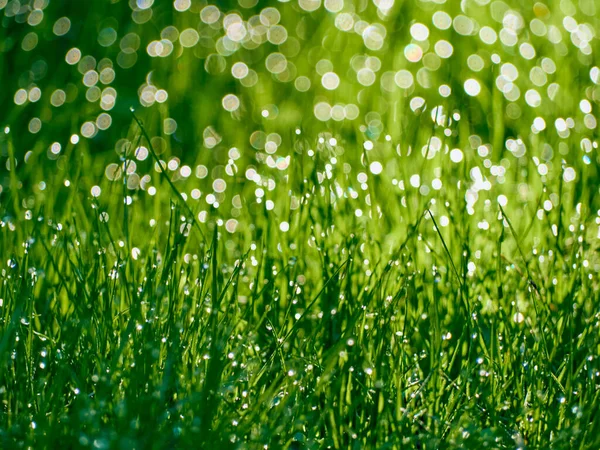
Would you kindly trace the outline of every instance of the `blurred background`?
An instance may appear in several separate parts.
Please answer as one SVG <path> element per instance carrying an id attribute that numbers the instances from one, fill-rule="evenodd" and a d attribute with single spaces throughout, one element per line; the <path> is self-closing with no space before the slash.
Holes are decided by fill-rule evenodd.
<path id="1" fill-rule="evenodd" d="M 157 166 L 131 115 L 133 107 L 150 135 L 153 148 L 180 191 L 193 200 L 202 221 L 217 217 L 236 229 L 244 208 L 253 222 L 251 205 L 265 206 L 282 221 L 303 195 L 303 181 L 312 174 L 318 184 L 330 178 L 333 200 L 344 197 L 354 199 L 357 218 L 384 203 L 417 208 L 438 191 L 449 192 L 462 180 L 462 190 L 455 195 L 473 216 L 488 198 L 513 208 L 529 202 L 529 215 L 547 199 L 556 208 L 565 182 L 573 186 L 571 204 L 593 205 L 598 193 L 597 111 L 600 93 L 597 53 L 598 6 L 594 0 L 533 2 L 476 0 L 453 1 L 335 0 L 266 1 L 250 0 L 207 2 L 200 0 L 103 0 L 91 2 L 36 0 L 0 0 L 0 81 L 0 124 L 5 130 L 0 139 L 0 182 L 7 215 L 14 215 L 9 172 L 14 165 L 26 210 L 54 201 L 76 189 L 111 204 L 110 192 L 120 191 L 125 171 L 128 201 L 154 204 L 153 196 L 166 190 L 165 203 L 172 192 L 161 187 Z M 404 221 L 402 210 L 385 218 L 392 227 Z"/>

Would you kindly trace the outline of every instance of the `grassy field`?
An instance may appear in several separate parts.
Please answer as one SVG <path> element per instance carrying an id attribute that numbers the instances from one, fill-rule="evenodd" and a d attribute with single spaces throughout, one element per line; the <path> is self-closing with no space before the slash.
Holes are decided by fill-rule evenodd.
<path id="1" fill-rule="evenodd" d="M 597 119 L 600 105 L 600 6 L 596 1 L 382 0 L 218 1 L 211 5 L 202 0 L 0 0 L 0 448 L 406 449 L 485 448 L 600 449 L 600 181 Z"/>

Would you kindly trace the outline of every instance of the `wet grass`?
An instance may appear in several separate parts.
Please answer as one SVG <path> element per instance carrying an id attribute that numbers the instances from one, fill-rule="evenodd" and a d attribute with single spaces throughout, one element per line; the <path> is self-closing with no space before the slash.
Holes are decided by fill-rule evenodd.
<path id="1" fill-rule="evenodd" d="M 598 326 L 597 277 L 591 270 L 597 249 L 594 216 L 580 202 L 577 213 L 568 199 L 561 203 L 562 226 L 553 234 L 548 220 L 538 220 L 530 204 L 518 213 L 491 203 L 484 209 L 491 225 L 484 235 L 464 209 L 452 210 L 452 188 L 425 201 L 417 191 L 406 197 L 414 202 L 411 215 L 391 193 L 381 192 L 380 205 L 387 215 L 404 214 L 388 235 L 378 214 L 359 223 L 346 204 L 331 205 L 326 182 L 313 184 L 319 165 L 316 160 L 289 232 L 283 233 L 267 211 L 255 211 L 253 232 L 231 234 L 215 223 L 199 223 L 166 173 L 159 182 L 160 199 L 150 204 L 127 206 L 117 188 L 109 203 L 74 191 L 64 201 L 2 221 L 2 339 L 2 437 L 5 448 L 22 445 L 159 448 L 206 446 L 224 448 L 290 447 L 295 448 L 391 448 L 514 447 L 593 448 L 598 444 Z M 441 228 L 430 209 L 451 216 L 450 224 Z"/>
<path id="2" fill-rule="evenodd" d="M 479 0 L 461 13 L 429 2 L 398 2 L 387 12 L 346 2 L 347 20 L 363 18 L 382 27 L 349 35 L 331 0 L 316 12 L 307 12 L 315 2 L 274 5 L 275 10 L 243 0 L 226 14 L 257 15 L 270 27 L 287 25 L 288 44 L 268 42 L 254 20 L 258 41 L 218 41 L 219 35 L 241 33 L 211 22 L 204 2 L 111 2 L 109 19 L 101 1 L 90 3 L 88 12 L 78 3 L 64 13 L 44 3 L 45 19 L 23 6 L 0 1 L 2 23 L 0 77 L 10 89 L 0 90 L 0 102 L 12 106 L 0 123 L 0 247 L 0 448 L 404 449 L 483 448 L 597 449 L 600 445 L 600 285 L 600 216 L 597 115 L 600 75 L 595 56 L 598 19 L 594 2 L 538 2 L 532 7 Z M 161 29 L 173 52 L 157 57 L 149 45 Z M 239 78 L 232 65 L 243 60 L 255 73 Z M 289 58 L 285 71 L 266 61 L 275 53 Z M 498 29 L 501 43 L 478 31 L 486 23 Z M 457 19 L 445 28 L 444 8 Z M 36 101 L 37 83 L 49 94 Z M 74 44 L 84 51 L 72 62 Z M 413 62 L 416 46 L 426 55 Z M 515 27 L 520 45 L 510 44 Z M 561 41 L 552 27 L 563 27 Z M 269 39 L 282 38 L 277 28 Z"/>

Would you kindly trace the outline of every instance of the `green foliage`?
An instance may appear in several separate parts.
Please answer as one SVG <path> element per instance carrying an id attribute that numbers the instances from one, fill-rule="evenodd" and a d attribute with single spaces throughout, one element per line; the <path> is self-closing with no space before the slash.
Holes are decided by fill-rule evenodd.
<path id="1" fill-rule="evenodd" d="M 302 0 L 290 2 L 246 0 L 209 4 L 198 0 L 0 1 L 0 105 L 0 264 L 0 447 L 5 448 L 345 448 L 561 448 L 594 449 L 600 446 L 599 192 L 597 112 L 600 100 L 600 70 L 597 66 L 599 15 L 595 1 L 550 0 L 533 4 L 509 1 Z"/>

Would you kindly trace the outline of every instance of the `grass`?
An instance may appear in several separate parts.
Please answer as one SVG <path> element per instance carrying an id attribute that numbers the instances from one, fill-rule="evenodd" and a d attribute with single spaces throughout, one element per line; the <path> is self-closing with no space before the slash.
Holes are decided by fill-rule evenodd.
<path id="1" fill-rule="evenodd" d="M 302 12 L 297 4 L 274 4 L 289 35 L 287 46 L 266 43 L 227 54 L 216 41 L 225 31 L 197 21 L 205 3 L 195 2 L 183 13 L 157 1 L 148 20 L 143 5 L 93 2 L 87 11 L 74 2 L 67 12 L 50 3 L 39 26 L 28 9 L 16 15 L 0 1 L 5 16 L 0 35 L 4 64 L 0 76 L 10 87 L 0 97 L 10 108 L 0 121 L 6 131 L 0 138 L 0 447 L 5 448 L 350 448 L 554 448 L 594 449 L 600 447 L 600 366 L 598 139 L 594 116 L 600 98 L 595 73 L 597 37 L 585 44 L 566 36 L 570 16 L 592 30 L 599 29 L 594 4 L 547 1 L 546 8 L 473 2 L 462 15 L 500 31 L 504 25 L 492 17 L 520 17 L 530 29 L 519 32 L 519 44 L 531 42 L 537 53 L 531 61 L 513 45 L 482 43 L 476 32 L 464 36 L 460 22 L 448 30 L 435 26 L 434 12 L 452 8 L 423 2 L 397 2 L 385 18 L 374 7 L 343 6 L 387 30 L 384 47 L 336 28 L 334 12 Z M 88 66 L 68 67 L 63 56 L 75 46 L 118 74 L 111 86 L 119 93 L 114 107 L 88 100 L 96 91 L 81 83 Z M 164 58 L 151 58 L 145 48 L 169 23 L 181 32 L 192 26 L 204 40 L 189 49 L 184 38 L 174 39 L 174 51 Z M 430 57 L 411 64 L 404 55 L 412 22 L 426 23 L 432 36 L 418 43 Z M 359 106 L 358 119 L 319 120 L 319 101 Z M 354 56 L 376 56 L 382 67 L 373 86 L 352 70 Z M 235 61 L 244 61 L 256 71 L 257 84 L 247 86 L 229 75 Z M 513 69 L 491 61 L 493 52 L 516 68 L 521 95 L 497 87 Z M 339 89 L 328 91 L 321 86 L 321 61 L 328 60 L 342 79 Z M 386 85 L 385 71 L 409 70 L 415 77 L 410 88 Z M 277 49 L 295 64 L 274 75 L 263 60 Z M 266 6 L 243 2 L 219 7 L 248 19 Z M 533 85 L 546 57 L 560 66 L 540 88 Z M 548 42 L 553 32 L 538 36 L 535 19 L 562 29 L 562 42 Z M 443 37 L 453 44 L 453 57 L 436 57 L 433 44 Z M 128 68 L 129 49 L 128 32 L 141 40 L 137 62 Z M 234 92 L 243 105 L 233 113 L 223 110 L 222 96 Z M 168 89 L 168 102 L 148 102 L 143 89 Z M 63 13 L 71 18 L 71 28 L 64 36 L 51 31 Z M 524 94 L 533 87 L 542 93 L 542 107 L 531 107 Z M 308 93 L 296 88 L 293 80 L 303 74 L 313 81 Z M 68 102 L 54 107 L 49 97 L 63 88 Z M 466 79 L 478 79 L 480 94 L 466 94 Z M 29 97 L 38 84 L 44 93 L 39 103 Z M 39 34 L 37 47 L 28 48 L 31 31 Z M 17 90 L 26 89 L 27 100 L 20 105 Z M 449 86 L 453 95 L 441 96 L 440 84 Z M 118 32 L 119 40 L 110 42 L 110 28 Z M 547 91 L 550 83 L 558 84 L 558 94 Z M 44 124 L 37 132 L 32 117 Z"/>

